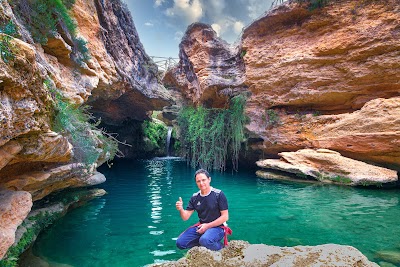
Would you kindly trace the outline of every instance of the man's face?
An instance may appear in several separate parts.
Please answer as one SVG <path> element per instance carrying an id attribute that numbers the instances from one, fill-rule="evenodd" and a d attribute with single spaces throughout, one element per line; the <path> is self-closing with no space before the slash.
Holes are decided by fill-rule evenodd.
<path id="1" fill-rule="evenodd" d="M 199 189 L 204 192 L 209 190 L 210 186 L 210 184 L 211 178 L 208 178 L 204 173 L 200 173 L 196 175 L 196 183 Z"/>

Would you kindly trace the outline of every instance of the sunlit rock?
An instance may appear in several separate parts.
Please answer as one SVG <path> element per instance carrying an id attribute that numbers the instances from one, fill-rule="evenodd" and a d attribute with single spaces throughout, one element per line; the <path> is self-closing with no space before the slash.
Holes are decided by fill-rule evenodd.
<path id="1" fill-rule="evenodd" d="M 1 169 L 5 166 L 12 160 L 14 159 L 16 154 L 17 154 L 22 150 L 23 146 L 17 142 L 15 141 L 11 141 L 0 147 L 0 169 Z"/>
<path id="2" fill-rule="evenodd" d="M 32 206 L 32 199 L 31 195 L 27 192 L 21 191 L 11 191 L 2 189 L 0 192 L 0 260 L 2 259 L 10 246 L 14 243 L 15 239 L 15 232 L 17 228 L 22 222 L 26 217 L 30 211 Z"/>
<path id="3" fill-rule="evenodd" d="M 186 266 L 192 267 L 213 266 L 229 267 L 238 266 L 260 267 L 263 266 L 283 266 L 287 267 L 318 266 L 351 266 L 378 267 L 378 265 L 370 261 L 359 251 L 355 247 L 332 244 L 313 246 L 279 247 L 262 244 L 250 244 L 244 241 L 234 240 L 229 243 L 229 246 L 217 252 L 209 250 L 204 247 L 195 247 L 189 250 L 186 256 L 177 261 L 150 265 L 154 267 L 157 266 L 171 267 Z"/>
<path id="4" fill-rule="evenodd" d="M 92 174 L 88 173 L 89 169 L 85 169 L 82 164 L 73 163 L 52 168 L 46 168 L 21 174 L 14 170 L 14 172 L 7 177 L 0 177 L 0 181 L 3 187 L 15 190 L 30 192 L 34 201 L 44 197 L 55 191 L 71 187 L 81 187 L 95 185 L 105 181 L 105 177 L 100 173 L 96 172 Z"/>
<path id="5" fill-rule="evenodd" d="M 337 152 L 325 149 L 320 149 L 316 150 L 310 149 L 304 149 L 294 152 L 282 152 L 278 154 L 282 159 L 267 159 L 258 161 L 257 165 L 262 168 L 278 170 L 294 174 L 304 178 L 311 177 L 321 182 L 345 184 L 352 185 L 381 185 L 387 183 L 394 183 L 398 181 L 398 177 L 396 171 L 372 165 L 342 156 Z"/>
<path id="6" fill-rule="evenodd" d="M 12 164 L 25 161 L 30 162 L 39 162 L 37 161 L 46 162 L 69 162 L 72 158 L 73 154 L 72 150 L 73 146 L 69 143 L 67 138 L 55 132 L 50 131 L 43 133 L 30 135 L 26 135 L 18 139 L 18 143 L 23 147 L 22 151 L 20 152 L 10 164 Z"/>
<path id="7" fill-rule="evenodd" d="M 210 107 L 223 107 L 227 102 L 230 97 L 246 90 L 244 83 L 244 65 L 238 48 L 231 46 L 223 40 L 219 38 L 211 26 L 201 23 L 192 23 L 188 28 L 180 44 L 179 65 L 166 73 L 163 82 L 168 85 L 180 89 L 185 98 L 194 103 L 202 103 Z"/>

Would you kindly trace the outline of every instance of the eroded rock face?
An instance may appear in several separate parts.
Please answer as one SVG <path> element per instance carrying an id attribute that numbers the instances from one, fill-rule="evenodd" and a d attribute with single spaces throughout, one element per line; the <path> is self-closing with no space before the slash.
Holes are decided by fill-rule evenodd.
<path id="1" fill-rule="evenodd" d="M 88 46 L 93 58 L 88 62 L 88 67 L 93 70 L 97 77 L 98 84 L 91 91 L 89 102 L 97 116 L 102 118 L 103 122 L 112 125 L 117 125 L 128 119 L 142 120 L 147 117 L 147 112 L 153 110 L 160 110 L 172 100 L 169 93 L 157 80 L 157 68 L 146 53 L 140 41 L 131 16 L 126 6 L 120 1 L 76 1 L 73 11 L 78 23 L 81 34 L 89 40 Z M 97 15 L 92 17 L 92 11 Z"/>
<path id="2" fill-rule="evenodd" d="M 263 168 L 277 170 L 295 174 L 299 176 L 311 177 L 318 181 L 325 183 L 335 183 L 349 185 L 381 185 L 387 183 L 394 183 L 398 181 L 397 171 L 392 170 L 367 164 L 363 162 L 341 156 L 340 153 L 331 150 L 323 149 L 314 150 L 312 149 L 305 149 L 294 152 L 282 152 L 278 154 L 282 159 L 271 159 L 261 160 L 257 162 L 257 166 Z M 262 174 L 257 174 L 262 177 Z"/>
<path id="3" fill-rule="evenodd" d="M 221 83 L 219 87 L 247 88 L 247 97 L 246 112 L 250 119 L 247 127 L 251 152 L 246 154 L 268 157 L 277 157 L 278 153 L 285 151 L 295 151 L 305 148 L 325 148 L 337 151 L 344 156 L 394 169 L 400 170 L 399 152 L 400 132 L 399 112 L 400 80 L 400 42 L 400 5 L 398 1 L 384 1 L 365 2 L 353 1 L 333 1 L 328 6 L 310 12 L 306 5 L 289 2 L 279 6 L 248 26 L 244 31 L 241 42 L 235 51 L 237 63 L 226 64 L 225 73 L 237 73 L 239 83 Z M 220 69 L 221 61 L 208 59 L 217 58 L 215 51 L 221 51 L 218 39 L 212 34 L 206 35 L 210 30 L 204 26 L 189 27 L 180 47 L 181 58 L 180 65 L 174 70 L 166 75 L 165 81 L 182 90 L 185 97 L 196 103 L 214 107 L 222 107 L 216 96 L 211 102 L 206 91 L 216 87 L 207 80 L 216 81 L 214 72 Z"/>
<path id="4" fill-rule="evenodd" d="M 180 45 L 179 60 L 179 66 L 166 73 L 163 81 L 165 84 L 179 88 L 185 97 L 195 104 L 201 103 L 210 107 L 223 107 L 229 97 L 237 94 L 245 90 L 244 79 L 244 65 L 238 48 L 232 47 L 218 37 L 215 31 L 208 25 L 201 23 L 194 23 L 188 27 Z"/>
<path id="5" fill-rule="evenodd" d="M 175 262 L 169 262 L 161 264 L 154 264 L 151 266 L 168 266 L 172 267 L 185 266 L 193 267 L 208 266 L 219 266 L 223 267 L 244 266 L 252 267 L 265 266 L 285 266 L 289 267 L 322 266 L 352 266 L 377 267 L 378 265 L 370 261 L 359 251 L 355 247 L 331 244 L 312 246 L 279 247 L 262 244 L 250 244 L 246 242 L 238 240 L 229 242 L 229 246 L 217 252 L 209 250 L 204 247 L 195 247 L 189 250 L 186 256 Z"/>
<path id="6" fill-rule="evenodd" d="M 31 193 L 33 201 L 38 200 L 46 196 L 55 191 L 72 187 L 79 187 L 90 186 L 102 183 L 106 180 L 103 174 L 96 172 L 89 174 L 87 170 L 83 169 L 83 165 L 74 163 L 65 165 L 51 167 L 49 166 L 33 171 L 25 172 L 22 166 L 18 165 L 14 168 L 11 167 L 6 169 L 6 174 L 2 173 L 0 176 L 0 182 L 3 187 L 10 190 L 25 191 Z"/>
<path id="7" fill-rule="evenodd" d="M 326 148 L 335 150 L 346 156 L 356 159 L 380 164 L 391 168 L 400 169 L 399 153 L 400 123 L 398 119 L 400 89 L 399 40 L 400 4 L 394 1 L 378 1 L 373 4 L 361 5 L 356 1 L 334 2 L 325 8 L 311 13 L 299 5 L 294 4 L 282 6 L 249 26 L 244 32 L 242 39 L 242 49 L 246 51 L 244 58 L 246 69 L 246 83 L 252 93 L 247 105 L 247 111 L 251 119 L 248 129 L 256 138 L 261 137 L 263 141 L 254 144 L 256 149 L 272 156 L 282 151 L 295 151 L 302 148 Z M 276 114 L 278 122 L 274 121 L 271 115 Z"/>
<path id="8" fill-rule="evenodd" d="M 14 243 L 15 239 L 15 233 L 17 228 L 22 222 L 26 217 L 30 211 L 32 206 L 32 200 L 31 196 L 28 192 L 20 191 L 11 191 L 2 189 L 0 192 L 0 260 L 2 259 L 10 246 Z"/>
<path id="9" fill-rule="evenodd" d="M 15 57 L 9 60 L 0 59 L 0 188 L 31 193 L 34 201 L 38 200 L 55 191 L 70 187 L 85 187 L 106 181 L 104 175 L 95 172 L 96 164 L 102 164 L 107 158 L 102 154 L 96 163 L 91 165 L 92 174 L 87 171 L 88 166 L 80 163 L 77 156 L 79 149 L 74 149 L 69 141 L 72 137 L 66 132 L 54 133 L 54 120 L 56 113 L 57 96 L 66 103 L 77 106 L 86 103 L 93 106 L 92 113 L 102 117 L 103 124 L 112 124 L 120 127 L 124 121 L 141 120 L 148 117 L 148 113 L 153 110 L 160 110 L 170 102 L 170 95 L 157 81 L 157 69 L 143 49 L 127 7 L 120 1 L 89 1 L 77 0 L 71 10 L 71 18 L 77 22 L 77 36 L 72 36 L 63 21 L 57 23 L 57 34 L 49 38 L 46 44 L 35 43 L 26 23 L 31 18 L 24 1 L 1 1 L 0 10 L 0 21 L 1 27 L 11 21 L 16 27 L 17 32 L 10 42 L 11 50 Z M 85 39 L 91 56 L 89 60 L 78 60 L 77 38 Z M 95 139 L 95 149 L 100 150 L 103 145 L 101 140 L 91 131 L 87 130 L 86 134 L 87 138 Z M 11 244 L 1 242 L 2 252 Z"/>
<path id="10" fill-rule="evenodd" d="M 242 49 L 246 51 L 244 58 L 246 69 L 246 83 L 253 95 L 249 102 L 268 108 L 282 106 L 295 108 L 306 107 L 318 110 L 327 110 L 334 111 L 359 109 L 370 100 L 378 98 L 389 98 L 400 94 L 400 64 L 398 60 L 400 48 L 399 38 L 400 8 L 398 1 L 379 1 L 372 4 L 360 4 L 357 0 L 338 3 L 333 3 L 324 8 L 309 12 L 304 6 L 296 4 L 288 4 L 280 6 L 245 29 L 242 38 Z"/>

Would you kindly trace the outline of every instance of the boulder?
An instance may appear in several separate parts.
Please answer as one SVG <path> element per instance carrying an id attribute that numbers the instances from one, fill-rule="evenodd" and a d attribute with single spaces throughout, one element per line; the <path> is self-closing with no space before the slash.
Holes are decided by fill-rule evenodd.
<path id="1" fill-rule="evenodd" d="M 396 183 L 398 179 L 397 171 L 384 168 L 372 165 L 345 157 L 341 156 L 340 153 L 326 149 L 304 149 L 294 152 L 282 152 L 278 154 L 282 159 L 268 159 L 257 161 L 257 165 L 262 168 L 278 170 L 294 174 L 304 178 L 311 177 L 318 181 L 329 183 L 333 183 L 345 184 L 354 186 L 363 185 L 375 185 L 380 186 L 386 183 Z"/>
<path id="2" fill-rule="evenodd" d="M 15 238 L 15 233 L 18 227 L 27 216 L 31 209 L 32 205 L 32 199 L 31 195 L 27 192 L 23 191 L 11 191 L 2 189 L 0 192 L 0 260 L 3 258 L 10 246 L 14 244 Z"/>
<path id="3" fill-rule="evenodd" d="M 219 251 L 213 251 L 209 250 L 204 247 L 195 247 L 189 250 L 186 256 L 177 261 L 150 265 L 153 267 L 181 267 L 185 266 L 192 267 L 212 266 L 225 267 L 243 266 L 250 267 L 273 266 L 297 267 L 328 266 L 349 266 L 378 267 L 378 265 L 368 260 L 360 251 L 353 247 L 333 244 L 329 244 L 314 246 L 306 246 L 284 247 L 270 246 L 263 244 L 250 244 L 244 241 L 235 240 L 229 242 L 229 246 Z"/>

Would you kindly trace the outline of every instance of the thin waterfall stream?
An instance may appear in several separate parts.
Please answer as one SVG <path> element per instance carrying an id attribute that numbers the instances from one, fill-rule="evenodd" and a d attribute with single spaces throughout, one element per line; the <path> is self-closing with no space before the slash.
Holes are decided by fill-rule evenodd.
<path id="1" fill-rule="evenodd" d="M 172 133 L 173 127 L 169 126 L 168 125 L 168 129 L 166 143 L 166 155 L 169 156 L 170 156 L 170 146 Z"/>

